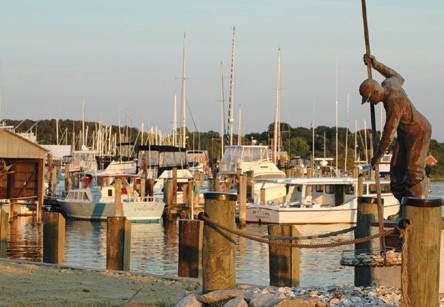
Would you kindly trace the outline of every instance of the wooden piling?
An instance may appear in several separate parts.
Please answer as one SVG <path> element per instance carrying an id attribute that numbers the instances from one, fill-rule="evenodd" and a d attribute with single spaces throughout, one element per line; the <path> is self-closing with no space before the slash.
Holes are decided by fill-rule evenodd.
<path id="1" fill-rule="evenodd" d="M 145 199 L 146 195 L 146 176 L 142 175 L 141 179 L 140 180 L 140 196 L 143 198 L 141 199 Z"/>
<path id="2" fill-rule="evenodd" d="M 172 219 L 173 196 L 173 183 L 172 179 L 165 179 L 164 190 L 164 201 L 166 205 L 166 215 L 167 219 Z"/>
<path id="3" fill-rule="evenodd" d="M 239 178 L 240 191 L 239 196 L 239 201 L 238 199 L 239 205 L 239 223 L 242 227 L 246 226 L 246 212 L 247 182 L 247 178 L 245 175 L 241 175 Z"/>
<path id="4" fill-rule="evenodd" d="M 122 216 L 123 210 L 122 211 L 121 193 L 122 187 L 121 189 L 122 183 L 121 185 L 122 179 L 120 178 L 115 178 L 114 186 L 115 190 L 114 209 L 114 216 Z"/>
<path id="5" fill-rule="evenodd" d="M 260 191 L 260 204 L 262 205 L 266 205 L 266 192 L 265 188 L 261 188 Z"/>
<path id="6" fill-rule="evenodd" d="M 361 173 L 358 177 L 358 186 L 357 194 L 358 198 L 359 196 L 363 196 L 363 180 L 364 178 L 362 174 Z"/>
<path id="7" fill-rule="evenodd" d="M 203 293 L 219 290 L 236 289 L 236 246 L 235 235 L 205 223 L 203 233 L 203 270 L 202 277 Z M 211 221 L 221 224 L 232 229 L 236 229 L 235 218 L 236 195 L 225 193 L 210 192 L 212 193 L 205 193 L 205 213 Z"/>
<path id="8" fill-rule="evenodd" d="M 46 263 L 60 264 L 64 264 L 65 244 L 65 219 L 62 214 L 58 213 L 48 213 L 43 215 L 43 262 Z"/>
<path id="9" fill-rule="evenodd" d="M 251 200 L 249 201 L 254 201 L 254 196 L 255 198 L 254 191 L 254 171 L 252 170 L 246 172 L 247 178 L 247 199 Z"/>
<path id="10" fill-rule="evenodd" d="M 377 205 L 377 197 L 358 197 L 357 223 L 355 231 L 355 239 L 366 237 L 371 235 L 371 223 L 376 222 L 378 214 Z M 370 266 L 355 266 L 354 285 L 358 287 L 364 287 L 371 286 L 375 279 L 374 272 L 374 268 Z M 359 255 L 361 253 L 370 254 L 373 250 L 373 245 L 372 241 L 368 241 L 355 244 L 355 254 Z"/>
<path id="11" fill-rule="evenodd" d="M 48 154 L 47 157 L 47 168 L 49 177 L 48 180 L 47 196 L 52 196 L 53 188 L 53 178 L 54 180 L 53 174 L 54 176 L 53 167 L 53 158 L 51 154 Z"/>
<path id="12" fill-rule="evenodd" d="M 401 285 L 402 297 L 408 296 L 411 306 L 420 306 L 424 307 L 433 306 L 439 306 L 439 278 L 440 266 L 441 214 L 442 198 L 422 198 L 404 197 L 402 201 L 402 206 L 405 207 L 405 218 L 410 221 L 412 226 L 408 238 L 408 245 L 406 258 L 402 261 L 407 261 L 406 268 L 407 272 L 402 271 Z M 405 306 L 408 302 L 403 302 Z"/>
<path id="13" fill-rule="evenodd" d="M 216 178 L 214 187 L 215 187 L 214 191 L 219 192 L 221 192 L 221 189 L 220 178 Z"/>
<path id="14" fill-rule="evenodd" d="M 208 191 L 215 191 L 215 180 L 214 178 L 210 178 L 209 180 L 208 178 Z"/>
<path id="15" fill-rule="evenodd" d="M 131 238 L 131 225 L 126 217 L 118 216 L 108 217 L 107 222 L 107 249 L 106 268 L 109 270 L 113 270 L 130 271 L 130 260 Z"/>
<path id="16" fill-rule="evenodd" d="M 285 286 L 290 287 L 299 287 L 300 281 L 300 249 L 298 248 L 287 247 L 275 245 L 269 245 L 269 262 L 270 282 L 270 286 L 283 287 Z M 294 225 L 268 225 L 268 234 L 271 236 L 292 236 L 294 237 L 300 234 Z M 287 240 L 275 240 L 277 241 L 297 243 L 296 240 L 289 241 Z"/>
<path id="17" fill-rule="evenodd" d="M 194 189 L 195 183 L 193 179 L 190 179 L 188 183 L 188 191 L 187 196 L 188 194 L 188 200 L 187 202 L 189 207 L 190 219 L 194 219 L 194 206 L 195 202 L 194 193 Z"/>
<path id="18" fill-rule="evenodd" d="M 177 193 L 178 189 L 177 180 L 177 167 L 174 167 L 172 170 L 173 188 L 173 195 L 172 193 L 173 200 L 173 204 L 176 205 L 177 203 Z"/>
<path id="19" fill-rule="evenodd" d="M 70 169 L 70 163 L 66 163 L 65 166 L 65 188 L 66 194 L 70 191 L 71 187 Z"/>
<path id="20" fill-rule="evenodd" d="M 7 249 L 8 239 L 10 232 L 9 218 L 9 214 L 4 210 L 0 208 L 0 258 L 6 258 L 7 256 Z"/>
<path id="21" fill-rule="evenodd" d="M 202 247 L 203 229 L 204 225 L 203 221 L 198 220 L 180 219 L 179 222 L 179 239 L 178 272 L 178 276 L 183 277 L 190 277 L 199 278 L 202 274 Z"/>

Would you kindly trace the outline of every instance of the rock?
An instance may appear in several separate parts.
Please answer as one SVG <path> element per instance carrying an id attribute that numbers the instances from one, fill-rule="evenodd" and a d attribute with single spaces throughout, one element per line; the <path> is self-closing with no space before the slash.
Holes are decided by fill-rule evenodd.
<path id="1" fill-rule="evenodd" d="M 338 298 L 334 298 L 330 300 L 330 304 L 333 305 L 337 305 L 341 302 L 340 301 Z"/>
<path id="2" fill-rule="evenodd" d="M 248 303 L 242 298 L 241 297 L 237 297 L 233 299 L 232 299 L 226 303 L 223 307 L 248 307 Z"/>
<path id="3" fill-rule="evenodd" d="M 185 297 L 176 304 L 175 307 L 199 307 L 203 306 L 203 304 L 197 300 L 195 295 L 193 294 L 191 294 Z"/>
<path id="4" fill-rule="evenodd" d="M 207 304 L 211 304 L 219 301 L 233 298 L 238 297 L 244 298 L 246 296 L 245 295 L 244 291 L 240 290 L 217 290 L 205 294 L 201 296 L 200 301 L 203 303 Z"/>
<path id="5" fill-rule="evenodd" d="M 352 296 L 350 299 L 351 302 L 355 303 L 362 302 L 362 299 L 361 298 L 356 296 Z"/>
<path id="6" fill-rule="evenodd" d="M 271 304 L 274 303 L 275 304 L 279 302 L 275 301 L 274 302 L 275 297 L 274 295 L 268 292 L 264 293 L 262 293 L 256 292 L 253 297 L 249 302 L 249 306 L 252 307 L 258 307 L 275 306 Z"/>
<path id="7" fill-rule="evenodd" d="M 279 307 L 320 307 L 319 303 L 319 299 L 311 298 L 299 298 L 295 299 L 287 299 L 283 300 L 274 306 Z"/>

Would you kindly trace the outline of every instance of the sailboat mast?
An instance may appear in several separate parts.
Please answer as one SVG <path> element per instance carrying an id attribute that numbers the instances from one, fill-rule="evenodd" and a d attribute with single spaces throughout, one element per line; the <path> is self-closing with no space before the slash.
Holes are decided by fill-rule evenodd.
<path id="1" fill-rule="evenodd" d="M 181 97 L 182 105 L 182 109 L 181 120 L 182 126 L 180 147 L 186 148 L 186 33 L 184 33 L 183 52 L 183 60 L 182 81 Z"/>
<path id="2" fill-rule="evenodd" d="M 221 146 L 221 157 L 223 156 L 224 152 L 225 132 L 225 105 L 224 84 L 223 63 L 221 61 L 220 65 L 220 69 L 221 87 L 221 101 L 220 108 L 221 106 L 220 113 L 220 126 Z"/>
<path id="3" fill-rule="evenodd" d="M 233 27 L 232 42 L 232 54 L 231 69 L 230 90 L 229 102 L 228 117 L 228 133 L 230 136 L 230 145 L 233 145 L 233 136 L 234 114 L 234 74 L 235 44 L 235 27 Z"/>
<path id="4" fill-rule="evenodd" d="M 274 131 L 273 150 L 273 160 L 275 164 L 277 161 L 277 156 L 280 151 L 280 138 L 281 140 L 280 131 L 280 89 L 281 91 L 280 84 L 280 58 L 281 52 L 279 47 L 278 52 L 278 67 L 277 88 L 276 100 L 275 115 Z"/>
<path id="5" fill-rule="evenodd" d="M 82 148 L 85 144 L 85 100 L 83 97 L 82 102 Z"/>
<path id="6" fill-rule="evenodd" d="M 175 92 L 174 96 L 173 111 L 173 129 L 172 133 L 173 137 L 173 146 L 177 146 L 177 95 Z"/>
<path id="7" fill-rule="evenodd" d="M 241 105 L 239 105 L 239 112 L 238 129 L 238 145 L 241 145 L 242 127 L 242 116 Z"/>
<path id="8" fill-rule="evenodd" d="M 348 126 L 349 114 L 349 109 L 350 93 L 348 93 L 347 96 L 347 107 L 346 124 L 346 130 L 345 147 L 345 155 L 344 170 L 346 173 L 347 169 L 348 149 L 348 134 L 349 130 Z"/>
<path id="9" fill-rule="evenodd" d="M 336 176 L 339 176 L 339 172 L 338 155 L 338 62 L 336 59 L 336 143 Z"/>

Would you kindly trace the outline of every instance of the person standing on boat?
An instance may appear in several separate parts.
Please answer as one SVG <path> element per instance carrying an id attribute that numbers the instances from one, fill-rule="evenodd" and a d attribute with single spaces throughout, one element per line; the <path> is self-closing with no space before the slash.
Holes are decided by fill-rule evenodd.
<path id="1" fill-rule="evenodd" d="M 377 61 L 374 56 L 370 56 L 372 67 L 386 78 L 381 84 L 372 79 L 365 80 L 360 86 L 359 90 L 362 97 L 362 104 L 369 102 L 375 105 L 382 101 L 386 112 L 386 121 L 378 148 L 371 161 L 371 166 L 373 167 L 378 164 L 380 160 L 394 139 L 395 131 L 397 136 L 390 165 L 390 169 L 391 191 L 400 203 L 403 196 L 419 197 L 426 196 L 428 191 L 428 181 L 425 170 L 426 156 L 428 152 L 431 136 L 431 126 L 428 120 L 419 112 L 416 109 L 408 97 L 402 86 L 404 82 L 404 78 L 394 70 Z M 367 66 L 368 56 L 364 55 L 364 62 Z"/>

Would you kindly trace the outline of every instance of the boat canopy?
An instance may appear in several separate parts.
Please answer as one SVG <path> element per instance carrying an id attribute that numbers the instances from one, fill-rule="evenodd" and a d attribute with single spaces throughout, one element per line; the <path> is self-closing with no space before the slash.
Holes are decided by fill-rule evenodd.
<path id="1" fill-rule="evenodd" d="M 252 146 L 244 145 L 240 146 L 227 146 L 224 153 L 223 157 L 220 164 L 229 163 L 251 162 L 258 161 L 266 161 L 270 160 L 270 149 L 266 146 L 250 145 Z"/>

